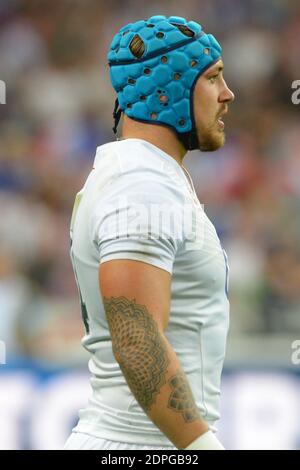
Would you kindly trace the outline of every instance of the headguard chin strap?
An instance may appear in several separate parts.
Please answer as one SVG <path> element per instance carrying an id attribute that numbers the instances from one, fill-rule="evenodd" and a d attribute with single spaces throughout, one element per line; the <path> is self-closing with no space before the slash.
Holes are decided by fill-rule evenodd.
<path id="1" fill-rule="evenodd" d="M 186 149 L 191 151 L 192 150 L 199 149 L 200 144 L 199 143 L 197 132 L 193 129 L 192 130 L 185 133 L 180 133 L 176 132 L 178 138 L 182 143 Z"/>

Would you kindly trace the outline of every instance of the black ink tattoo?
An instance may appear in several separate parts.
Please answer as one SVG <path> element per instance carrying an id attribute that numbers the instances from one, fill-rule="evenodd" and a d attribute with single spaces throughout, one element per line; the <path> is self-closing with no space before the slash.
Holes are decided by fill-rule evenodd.
<path id="1" fill-rule="evenodd" d="M 169 408 L 177 412 L 182 413 L 183 417 L 186 422 L 191 422 L 196 420 L 200 418 L 199 412 L 195 404 L 191 389 L 185 375 L 181 370 L 178 373 L 168 380 L 168 382 L 172 390 L 169 400 L 168 405 Z"/>
<path id="2" fill-rule="evenodd" d="M 118 297 L 104 298 L 104 305 L 112 338 L 113 348 L 115 356 L 131 390 L 139 403 L 143 407 L 146 412 L 149 411 L 162 387 L 166 382 L 166 373 L 170 361 L 168 357 L 166 346 L 159 331 L 157 324 L 145 306 L 136 303 L 135 301 L 122 296 Z"/>

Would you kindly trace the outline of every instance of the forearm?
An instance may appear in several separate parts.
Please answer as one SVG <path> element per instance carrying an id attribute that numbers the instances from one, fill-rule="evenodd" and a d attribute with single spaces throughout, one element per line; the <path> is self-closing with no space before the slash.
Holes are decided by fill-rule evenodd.
<path id="1" fill-rule="evenodd" d="M 163 334 L 157 330 L 152 332 L 152 337 L 148 336 L 148 343 L 144 341 L 140 344 L 135 342 L 117 353 L 118 362 L 131 390 L 140 405 L 155 424 L 170 440 L 178 448 L 184 448 L 209 429 L 207 423 L 202 419 L 197 407 L 187 378 L 173 349 Z"/>
<path id="2" fill-rule="evenodd" d="M 178 448 L 184 448 L 199 436 L 208 430 L 208 426 L 202 418 L 196 406 L 190 386 L 176 354 L 163 333 L 163 327 L 156 322 L 152 313 L 143 305 L 126 297 L 110 297 L 104 299 L 104 304 L 112 339 L 113 351 L 128 384 L 137 401 L 156 425 L 170 440 Z"/>

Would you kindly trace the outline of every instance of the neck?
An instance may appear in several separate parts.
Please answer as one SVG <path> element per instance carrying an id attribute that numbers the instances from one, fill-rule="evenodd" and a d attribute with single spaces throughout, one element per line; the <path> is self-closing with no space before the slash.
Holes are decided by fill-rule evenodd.
<path id="1" fill-rule="evenodd" d="M 137 138 L 145 140 L 154 145 L 172 157 L 182 166 L 183 159 L 187 152 L 187 151 L 174 132 L 170 129 L 166 127 L 150 124 L 146 124 L 135 121 L 125 116 L 124 117 L 121 139 L 133 138 Z"/>

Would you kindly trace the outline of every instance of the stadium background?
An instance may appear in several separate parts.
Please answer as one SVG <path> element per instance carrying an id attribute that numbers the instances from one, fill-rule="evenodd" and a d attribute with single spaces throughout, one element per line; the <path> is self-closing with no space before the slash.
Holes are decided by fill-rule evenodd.
<path id="1" fill-rule="evenodd" d="M 13 0 L 0 2 L 0 79 L 6 83 L 6 104 L 0 104 L 0 338 L 6 348 L 6 364 L 0 365 L 0 448 L 60 448 L 76 419 L 76 411 L 85 401 L 88 394 L 87 358 L 79 343 L 83 330 L 76 289 L 69 258 L 69 224 L 74 195 L 82 185 L 92 165 L 96 146 L 114 140 L 112 114 L 115 96 L 109 81 L 106 53 L 112 37 L 123 24 L 155 14 L 178 15 L 199 21 L 221 41 L 224 52 L 225 78 L 235 93 L 236 99 L 226 120 L 227 145 L 216 153 L 187 156 L 184 163 L 192 175 L 197 193 L 215 225 L 229 256 L 230 270 L 231 326 L 223 379 L 220 436 L 228 448 L 267 448 L 294 449 L 300 447 L 300 355 L 296 348 L 300 339 L 300 157 L 299 106 L 292 102 L 292 83 L 300 78 L 300 6 L 298 0 L 197 0 L 181 1 L 101 0 Z"/>

